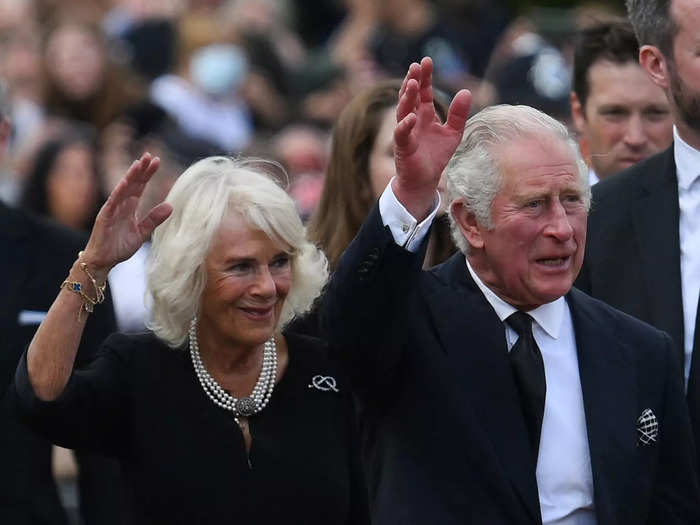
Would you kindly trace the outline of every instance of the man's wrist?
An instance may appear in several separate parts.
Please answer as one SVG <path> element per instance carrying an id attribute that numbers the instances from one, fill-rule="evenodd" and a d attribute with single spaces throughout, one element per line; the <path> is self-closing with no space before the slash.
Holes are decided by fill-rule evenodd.
<path id="1" fill-rule="evenodd" d="M 422 222 L 425 218 L 429 216 L 435 207 L 437 188 L 432 185 L 412 186 L 408 186 L 402 182 L 398 177 L 394 177 L 391 182 L 391 188 L 397 199 L 404 207 L 418 222 Z"/>

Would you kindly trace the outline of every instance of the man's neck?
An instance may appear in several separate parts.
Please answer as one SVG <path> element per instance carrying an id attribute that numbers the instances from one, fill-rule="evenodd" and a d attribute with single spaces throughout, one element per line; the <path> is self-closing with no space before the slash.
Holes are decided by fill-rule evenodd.
<path id="1" fill-rule="evenodd" d="M 697 150 L 700 151 L 700 133 L 683 122 L 678 121 L 676 124 L 676 127 L 678 134 L 688 145 Z"/>

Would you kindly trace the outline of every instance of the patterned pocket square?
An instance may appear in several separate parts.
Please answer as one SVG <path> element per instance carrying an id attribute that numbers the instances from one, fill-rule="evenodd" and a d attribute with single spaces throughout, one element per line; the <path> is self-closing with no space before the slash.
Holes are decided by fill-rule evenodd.
<path id="1" fill-rule="evenodd" d="M 648 446 L 655 444 L 658 434 L 658 422 L 656 417 L 652 410 L 647 408 L 641 414 L 637 421 L 637 431 L 639 435 L 638 440 L 638 445 Z"/>

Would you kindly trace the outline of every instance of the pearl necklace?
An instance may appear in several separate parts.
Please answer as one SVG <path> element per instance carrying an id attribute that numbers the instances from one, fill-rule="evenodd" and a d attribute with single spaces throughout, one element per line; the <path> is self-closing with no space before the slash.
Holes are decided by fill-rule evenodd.
<path id="1" fill-rule="evenodd" d="M 216 405 L 232 412 L 236 423 L 240 425 L 239 417 L 247 417 L 261 411 L 268 403 L 273 391 L 276 377 L 277 363 L 276 345 L 274 335 L 264 343 L 263 362 L 259 378 L 250 395 L 246 397 L 236 398 L 227 393 L 209 373 L 201 360 L 196 331 L 197 317 L 192 319 L 189 331 L 189 347 L 195 372 L 205 393 Z"/>

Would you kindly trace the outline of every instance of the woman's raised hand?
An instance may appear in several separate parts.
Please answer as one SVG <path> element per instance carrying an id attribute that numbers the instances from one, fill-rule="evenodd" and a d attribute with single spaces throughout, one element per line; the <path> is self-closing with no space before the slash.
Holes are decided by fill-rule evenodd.
<path id="1" fill-rule="evenodd" d="M 172 211 L 172 205 L 163 202 L 155 206 L 143 217 L 139 217 L 137 213 L 139 201 L 146 185 L 159 166 L 160 159 L 144 152 L 141 158 L 133 162 L 122 179 L 112 192 L 98 214 L 82 259 L 96 274 L 97 280 L 104 280 L 110 268 L 132 256 L 149 237 L 155 228 L 167 218 Z"/>
<path id="2" fill-rule="evenodd" d="M 442 172 L 460 143 L 469 111 L 472 94 L 467 90 L 460 90 L 455 96 L 450 106 L 445 124 L 440 121 L 434 109 L 432 80 L 433 64 L 429 57 L 425 57 L 418 63 L 411 64 L 401 87 L 397 109 L 397 124 L 394 132 L 395 158 L 397 176 L 391 186 L 397 198 L 416 219 L 421 220 L 428 215 L 434 204 L 435 194 Z"/>

